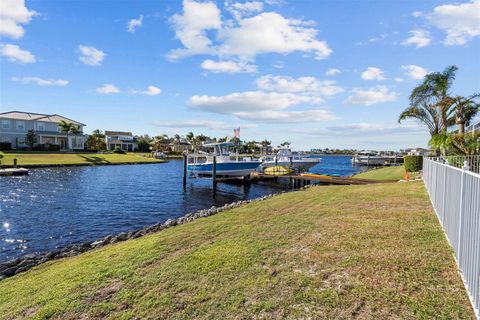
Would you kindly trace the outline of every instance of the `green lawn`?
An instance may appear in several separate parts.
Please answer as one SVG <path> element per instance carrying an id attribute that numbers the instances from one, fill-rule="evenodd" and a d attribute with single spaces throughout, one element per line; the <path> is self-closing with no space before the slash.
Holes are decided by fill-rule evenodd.
<path id="1" fill-rule="evenodd" d="M 39 152 L 23 152 L 21 153 L 4 153 L 4 158 L 0 160 L 3 165 L 13 165 L 13 158 L 17 158 L 19 166 L 26 165 L 47 165 L 80 164 L 95 164 L 128 163 L 161 162 L 163 161 L 147 157 L 149 154 L 138 153 L 116 154 L 78 153 L 63 153 L 55 152 L 51 153 Z"/>
<path id="2" fill-rule="evenodd" d="M 397 166 L 385 167 L 377 169 L 374 169 L 366 172 L 360 173 L 354 176 L 355 178 L 359 178 L 377 180 L 398 180 L 403 179 L 404 173 L 405 170 L 403 165 L 401 166 Z"/>
<path id="3" fill-rule="evenodd" d="M 144 237 L 111 245 L 75 257 L 47 263 L 22 274 L 0 281 L 0 318 L 7 319 L 228 319 L 353 319 L 475 319 L 451 251 L 421 183 L 359 185 L 356 186 L 324 186 L 287 194 L 244 206 Z"/>

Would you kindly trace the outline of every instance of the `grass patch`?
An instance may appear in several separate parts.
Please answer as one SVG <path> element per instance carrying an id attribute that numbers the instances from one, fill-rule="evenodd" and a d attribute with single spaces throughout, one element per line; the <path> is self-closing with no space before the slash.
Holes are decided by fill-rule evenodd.
<path id="1" fill-rule="evenodd" d="M 377 180 L 398 180 L 403 179 L 404 173 L 405 171 L 404 166 L 393 166 L 389 167 L 382 167 L 384 168 L 375 169 L 365 172 L 357 174 L 353 177 L 357 178 Z"/>
<path id="2" fill-rule="evenodd" d="M 4 158 L 0 161 L 4 165 L 13 165 L 13 159 L 16 158 L 19 166 L 26 165 L 77 165 L 81 164 L 90 165 L 113 164 L 118 163 L 143 163 L 162 162 L 162 160 L 147 157 L 148 154 L 143 153 L 111 154 L 83 153 L 59 153 L 31 152 L 26 153 L 4 153 Z"/>
<path id="3" fill-rule="evenodd" d="M 390 318 L 409 319 L 475 319 L 450 249 L 431 207 L 422 183 L 376 185 L 319 187 L 283 195 L 251 204 L 144 237 L 112 245 L 74 257 L 47 263 L 25 273 L 0 281 L 0 318 L 73 319 L 105 318 L 110 319 L 150 318 L 201 319 L 243 318 L 382 319 Z"/>

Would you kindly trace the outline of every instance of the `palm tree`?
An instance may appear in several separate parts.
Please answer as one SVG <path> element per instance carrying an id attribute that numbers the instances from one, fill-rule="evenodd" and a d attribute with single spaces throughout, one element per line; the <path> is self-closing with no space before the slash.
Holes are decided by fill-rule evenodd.
<path id="1" fill-rule="evenodd" d="M 437 149 L 440 149 L 444 155 L 450 154 L 467 155 L 474 155 L 480 153 L 480 133 L 475 133 L 469 134 L 459 133 L 440 133 L 432 137 L 429 143 L 430 146 Z"/>
<path id="2" fill-rule="evenodd" d="M 475 101 L 480 95 L 480 94 L 474 94 L 466 98 L 461 96 L 454 97 L 455 111 L 455 124 L 457 124 L 459 128 L 458 131 L 461 135 L 465 133 L 465 126 L 469 124 L 473 117 L 479 112 L 480 108 L 480 104 Z"/>
<path id="3" fill-rule="evenodd" d="M 72 131 L 73 128 L 77 126 L 75 124 L 71 122 L 67 122 L 63 120 L 61 120 L 58 125 L 60 129 L 61 132 L 66 134 L 67 140 L 67 148 L 70 149 L 69 142 L 69 135 Z"/>
<path id="4" fill-rule="evenodd" d="M 454 101 L 449 92 L 458 69 L 456 66 L 449 66 L 442 72 L 435 72 L 427 74 L 424 78 L 423 82 L 412 90 L 410 97 L 410 106 L 402 112 L 399 118 L 399 122 L 408 118 L 413 118 L 425 123 L 429 128 L 430 133 L 436 134 L 440 132 L 446 132 L 447 128 L 451 125 L 452 107 Z"/>
<path id="5" fill-rule="evenodd" d="M 424 123 L 428 128 L 430 135 L 433 136 L 441 132 L 442 130 L 441 116 L 439 113 L 438 109 L 426 103 L 417 105 L 412 105 L 405 109 L 400 115 L 398 120 L 400 124 L 400 122 L 409 118 L 413 118 L 419 121 Z"/>

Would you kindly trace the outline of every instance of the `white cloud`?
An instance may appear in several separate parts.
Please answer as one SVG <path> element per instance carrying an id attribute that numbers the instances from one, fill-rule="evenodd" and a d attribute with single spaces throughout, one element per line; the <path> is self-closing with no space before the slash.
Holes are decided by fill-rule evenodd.
<path id="1" fill-rule="evenodd" d="M 367 70 L 363 71 L 361 75 L 361 78 L 364 80 L 385 80 L 384 72 L 379 68 L 373 67 L 368 67 Z"/>
<path id="2" fill-rule="evenodd" d="M 208 59 L 201 63 L 201 68 L 208 71 L 215 73 L 228 73 L 232 74 L 237 73 L 255 73 L 257 70 L 257 65 L 250 64 L 246 61 L 215 61 Z"/>
<path id="3" fill-rule="evenodd" d="M 143 15 L 140 15 L 138 19 L 132 19 L 128 21 L 127 26 L 127 31 L 131 33 L 134 33 L 136 28 L 142 26 L 143 20 Z"/>
<path id="4" fill-rule="evenodd" d="M 97 93 L 104 94 L 106 95 L 115 94 L 120 92 L 120 89 L 114 85 L 112 84 L 104 84 L 104 85 L 95 89 Z"/>
<path id="5" fill-rule="evenodd" d="M 36 13 L 37 12 L 29 10 L 25 5 L 25 0 L 2 0 L 0 3 L 0 35 L 6 36 L 15 39 L 21 38 L 24 34 L 24 30 L 22 24 L 27 24 Z"/>
<path id="6" fill-rule="evenodd" d="M 335 115 L 328 111 L 323 109 L 308 109 L 310 110 L 292 111 L 280 111 L 276 110 L 272 111 L 261 111 L 254 113 L 242 113 L 236 114 L 237 117 L 246 120 L 261 122 L 286 123 L 304 123 L 308 122 L 331 121 L 339 119 Z"/>
<path id="7" fill-rule="evenodd" d="M 290 93 L 267 92 L 259 91 L 244 91 L 246 92 L 233 93 L 223 96 L 194 95 L 189 99 L 188 104 L 189 108 L 223 114 L 235 114 L 245 112 L 252 112 L 278 110 L 282 110 L 296 105 L 305 104 L 318 104 L 322 102 L 320 98 L 298 95 Z"/>
<path id="8" fill-rule="evenodd" d="M 210 47 L 212 43 L 205 32 L 208 30 L 215 30 L 220 29 L 222 24 L 221 19 L 221 13 L 217 6 L 212 2 L 207 2 L 201 3 L 189 0 L 184 0 L 183 5 L 183 14 L 175 14 L 171 20 L 175 30 L 176 38 L 180 40 L 185 48 L 174 50 L 170 52 L 169 57 L 171 59 L 178 59 L 189 55 L 213 53 L 214 49 Z"/>
<path id="9" fill-rule="evenodd" d="M 35 56 L 30 52 L 26 50 L 21 49 L 20 47 L 16 45 L 6 44 L 0 44 L 0 55 L 3 56 L 7 57 L 9 61 L 13 62 L 24 63 L 34 63 L 36 60 Z"/>
<path id="10" fill-rule="evenodd" d="M 302 105 L 313 105 L 321 103 L 321 99 L 314 97 L 304 96 L 291 93 L 265 92 L 259 91 L 247 91 L 221 96 L 192 96 L 187 103 L 188 107 L 194 110 L 203 111 L 227 115 L 232 115 L 239 119 L 260 122 L 268 122 L 270 121 L 278 123 L 282 122 L 286 123 L 291 122 L 311 122 L 337 119 L 334 115 L 326 110 L 321 109 L 295 110 L 291 111 L 286 109 L 292 107 Z"/>
<path id="11" fill-rule="evenodd" d="M 353 93 L 355 93 L 347 98 L 346 103 L 355 104 L 359 104 L 363 105 L 368 106 L 380 103 L 390 102 L 391 101 L 395 101 L 398 95 L 398 93 L 390 91 L 386 86 L 376 86 L 368 89 L 353 88 Z"/>
<path id="12" fill-rule="evenodd" d="M 229 11 L 237 20 L 242 18 L 244 16 L 253 14 L 259 12 L 263 11 L 264 6 L 263 2 L 258 1 L 240 2 L 234 2 L 226 1 L 225 5 L 228 12 Z"/>
<path id="13" fill-rule="evenodd" d="M 85 64 L 92 66 L 100 66 L 103 60 L 106 55 L 103 51 L 97 49 L 91 46 L 79 45 L 79 49 L 80 53 L 79 60 Z"/>
<path id="14" fill-rule="evenodd" d="M 330 68 L 326 71 L 325 75 L 328 76 L 335 76 L 341 73 L 342 72 L 338 69 L 334 68 Z"/>
<path id="15" fill-rule="evenodd" d="M 396 82 L 402 82 L 405 80 L 403 78 L 397 77 L 395 79 Z"/>
<path id="16" fill-rule="evenodd" d="M 412 11 L 412 16 L 416 18 L 420 17 L 424 14 L 420 11 L 414 11 L 413 13 Z"/>
<path id="17" fill-rule="evenodd" d="M 208 120 L 198 119 L 189 119 L 191 120 L 171 121 L 157 121 L 153 122 L 153 124 L 160 127 L 177 128 L 193 128 L 197 129 L 200 128 L 204 128 L 216 130 L 231 130 L 233 127 L 238 127 L 238 123 L 234 126 L 230 123 L 228 123 L 221 121 Z M 252 128 L 257 126 L 252 124 L 242 124 L 241 127 L 244 128 Z"/>
<path id="18" fill-rule="evenodd" d="M 424 77 L 428 72 L 428 70 L 424 68 L 417 65 L 402 65 L 401 67 L 404 71 L 405 69 L 405 74 L 409 76 L 412 79 L 416 80 L 420 80 L 424 78 Z"/>
<path id="19" fill-rule="evenodd" d="M 256 16 L 240 20 L 237 26 L 228 26 L 220 31 L 219 37 L 223 42 L 219 48 L 220 54 L 234 55 L 253 59 L 257 54 L 272 53 L 287 54 L 296 51 L 300 51 L 306 53 L 310 53 L 317 59 L 323 59 L 329 56 L 332 51 L 325 41 L 321 41 L 316 39 L 318 31 L 310 27 L 310 23 L 301 20 L 293 19 L 288 19 L 275 12 L 264 12 Z"/>
<path id="20" fill-rule="evenodd" d="M 149 86 L 148 86 L 146 90 L 136 90 L 134 89 L 130 90 L 130 93 L 133 94 L 138 94 L 151 96 L 155 96 L 160 94 L 161 93 L 161 89 L 155 86 L 151 85 Z"/>
<path id="21" fill-rule="evenodd" d="M 314 77 L 304 77 L 294 78 L 287 76 L 280 76 L 266 75 L 256 79 L 256 84 L 258 88 L 267 91 L 286 92 L 312 95 L 327 96 L 332 96 L 344 91 L 342 87 L 336 85 L 336 82 L 332 80 L 325 80 L 321 81 Z"/>
<path id="22" fill-rule="evenodd" d="M 475 37 L 480 35 L 480 0 L 475 0 L 460 4 L 448 4 L 435 7 L 432 12 L 427 15 L 427 18 L 431 24 L 446 33 L 446 37 L 444 41 L 445 45 L 463 45 Z"/>
<path id="23" fill-rule="evenodd" d="M 431 42 L 432 40 L 429 31 L 421 29 L 416 29 L 418 30 L 413 30 L 409 31 L 410 37 L 403 41 L 401 44 L 406 46 L 410 45 L 414 45 L 418 48 L 424 47 L 428 46 Z"/>
<path id="24" fill-rule="evenodd" d="M 206 54 L 222 57 L 235 57 L 245 60 L 254 60 L 257 55 L 268 53 L 288 54 L 297 51 L 312 55 L 317 59 L 323 59 L 329 56 L 332 51 L 325 42 L 317 39 L 318 30 L 312 27 L 312 22 L 296 19 L 288 19 L 275 12 L 262 12 L 251 17 L 241 17 L 234 21 L 230 20 L 222 22 L 220 9 L 212 2 L 205 2 L 201 3 L 191 0 L 184 0 L 183 5 L 183 13 L 173 15 L 172 21 L 176 36 L 185 47 L 171 51 L 168 57 L 172 59 L 178 59 L 189 55 Z M 211 36 L 206 32 L 210 30 L 214 31 Z"/>
<path id="25" fill-rule="evenodd" d="M 45 79 L 38 77 L 20 77 L 22 78 L 16 77 L 12 77 L 12 81 L 20 82 L 26 84 L 35 83 L 40 86 L 66 86 L 69 82 L 69 81 L 61 79 Z"/>
<path id="26" fill-rule="evenodd" d="M 293 132 L 316 136 L 321 136 L 330 137 L 334 136 L 341 137 L 343 136 L 348 137 L 357 137 L 390 135 L 407 134 L 405 135 L 417 134 L 425 134 L 425 128 L 415 123 L 404 123 L 400 124 L 391 122 L 387 123 L 376 123 L 360 122 L 358 123 L 353 123 L 314 129 L 294 129 Z"/>
<path id="27" fill-rule="evenodd" d="M 279 93 L 271 92 L 267 93 L 259 91 L 246 91 L 248 92 L 235 93 L 224 96 L 192 96 L 188 102 L 188 106 L 195 110 L 205 111 L 222 114 L 232 115 L 240 119 L 258 122 L 271 122 L 280 123 L 327 121 L 336 119 L 335 115 L 326 110 L 318 109 L 313 109 L 297 111 L 285 110 L 290 107 L 302 104 L 315 104 L 319 102 L 314 98 L 296 95 L 289 93 Z"/>

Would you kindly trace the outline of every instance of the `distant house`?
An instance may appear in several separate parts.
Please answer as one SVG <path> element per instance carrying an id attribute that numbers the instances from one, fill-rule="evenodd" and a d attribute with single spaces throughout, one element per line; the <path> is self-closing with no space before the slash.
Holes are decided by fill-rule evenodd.
<path id="1" fill-rule="evenodd" d="M 182 152 L 189 151 L 192 149 L 192 145 L 188 140 L 184 139 L 179 139 L 181 140 L 175 140 L 169 144 L 170 150 L 174 152 L 180 153 Z"/>
<path id="2" fill-rule="evenodd" d="M 59 145 L 62 150 L 70 149 L 79 150 L 84 150 L 85 137 L 83 130 L 84 124 L 57 114 L 44 114 L 16 111 L 0 112 L 0 142 L 9 143 L 13 149 L 20 149 L 27 148 L 25 141 L 25 136 L 29 130 L 33 130 L 37 136 L 37 144 L 42 144 Z M 58 123 L 63 120 L 68 123 L 73 123 L 79 127 L 79 133 L 74 135 L 62 133 Z"/>
<path id="3" fill-rule="evenodd" d="M 414 155 L 425 156 L 429 155 L 431 151 L 429 149 L 421 148 L 409 148 L 411 149 L 406 149 L 405 152 L 406 153 L 409 155 Z"/>
<path id="4" fill-rule="evenodd" d="M 105 131 L 105 135 L 106 143 L 107 150 L 113 150 L 117 147 L 124 151 L 134 151 L 138 149 L 138 144 L 136 139 L 131 132 L 111 131 Z"/>

